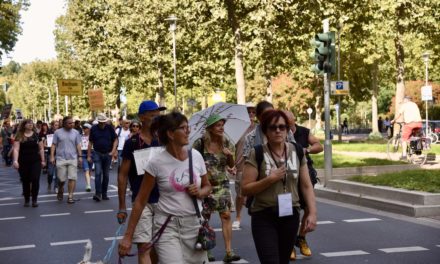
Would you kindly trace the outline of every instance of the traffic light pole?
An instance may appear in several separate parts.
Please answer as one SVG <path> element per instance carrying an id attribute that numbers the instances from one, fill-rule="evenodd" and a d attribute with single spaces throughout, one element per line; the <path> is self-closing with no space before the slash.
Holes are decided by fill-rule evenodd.
<path id="1" fill-rule="evenodd" d="M 330 134 L 330 79 L 331 73 L 324 73 L 324 96 L 325 118 L 325 130 L 324 153 L 324 159 L 325 165 L 324 163 L 325 175 L 324 186 L 325 188 L 332 177 L 332 148 Z M 329 19 L 324 19 L 323 24 L 324 33 L 329 32 Z"/>

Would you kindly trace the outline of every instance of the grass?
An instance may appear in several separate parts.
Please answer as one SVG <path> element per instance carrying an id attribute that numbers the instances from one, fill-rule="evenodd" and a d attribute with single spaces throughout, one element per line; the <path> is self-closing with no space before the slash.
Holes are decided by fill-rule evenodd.
<path id="1" fill-rule="evenodd" d="M 359 152 L 377 152 L 386 153 L 387 151 L 387 144 L 385 143 L 376 143 L 372 142 L 358 143 L 340 143 L 332 141 L 332 150 L 337 151 Z M 427 152 L 431 153 L 434 153 L 438 155 L 440 155 L 440 144 L 434 144 L 436 145 L 431 145 L 431 149 Z"/>
<path id="2" fill-rule="evenodd" d="M 351 167 L 370 166 L 390 165 L 403 164 L 407 164 L 407 162 L 397 161 L 393 161 L 385 159 L 372 158 L 358 157 L 344 155 L 338 154 L 333 153 L 332 157 L 333 163 L 333 168 Z M 312 160 L 313 158 L 315 168 L 324 168 L 324 154 L 320 153 L 322 154 L 312 155 Z"/>
<path id="3" fill-rule="evenodd" d="M 376 176 L 355 176 L 348 179 L 348 180 L 358 182 L 375 185 L 386 186 L 405 189 L 410 190 L 421 191 L 433 193 L 440 193 L 440 170 L 411 170 L 395 173 L 391 173 L 383 174 Z"/>

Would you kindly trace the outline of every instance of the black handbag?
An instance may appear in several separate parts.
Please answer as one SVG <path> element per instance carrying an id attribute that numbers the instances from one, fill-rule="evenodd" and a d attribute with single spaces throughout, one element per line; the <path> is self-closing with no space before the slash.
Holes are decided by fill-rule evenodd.
<path id="1" fill-rule="evenodd" d="M 198 218 L 201 225 L 199 229 L 195 247 L 198 250 L 209 250 L 213 249 L 216 245 L 215 231 L 209 226 L 209 222 L 201 216 L 200 210 L 197 201 L 196 197 L 192 196 L 192 198 L 196 212 Z M 189 161 L 189 168 L 190 184 L 194 183 L 193 165 L 192 158 L 192 149 L 189 149 L 188 153 Z"/>

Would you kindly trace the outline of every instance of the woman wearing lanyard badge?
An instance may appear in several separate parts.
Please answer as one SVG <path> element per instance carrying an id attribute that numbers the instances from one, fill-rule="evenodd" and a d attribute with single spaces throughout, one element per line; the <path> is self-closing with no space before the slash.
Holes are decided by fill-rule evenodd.
<path id="1" fill-rule="evenodd" d="M 287 264 L 296 239 L 290 234 L 296 234 L 299 227 L 299 196 L 298 188 L 301 188 L 306 204 L 310 212 L 304 223 L 309 232 L 314 230 L 316 226 L 316 210 L 315 199 L 312 185 L 310 181 L 305 157 L 299 161 L 294 144 L 286 142 L 288 126 L 288 118 L 281 110 L 269 110 L 263 114 L 261 124 L 262 130 L 267 138 L 267 143 L 262 146 L 263 158 L 260 164 L 257 163 L 256 150 L 253 149 L 245 163 L 243 175 L 242 187 L 243 195 L 255 196 L 250 208 L 252 233 L 259 259 L 262 264 L 271 263 Z M 298 187 L 298 177 L 302 178 Z"/>

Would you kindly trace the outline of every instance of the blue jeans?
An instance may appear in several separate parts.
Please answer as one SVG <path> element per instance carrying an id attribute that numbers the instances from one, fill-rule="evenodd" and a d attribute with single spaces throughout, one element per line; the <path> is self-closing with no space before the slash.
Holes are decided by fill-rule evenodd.
<path id="1" fill-rule="evenodd" d="M 107 153 L 102 153 L 95 151 L 94 150 L 93 157 L 93 161 L 95 165 L 95 189 L 96 195 L 101 195 L 101 193 L 103 197 L 107 196 L 107 193 L 109 181 L 109 170 L 111 162 L 112 156 Z"/>

